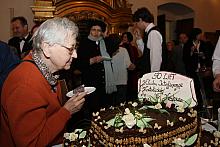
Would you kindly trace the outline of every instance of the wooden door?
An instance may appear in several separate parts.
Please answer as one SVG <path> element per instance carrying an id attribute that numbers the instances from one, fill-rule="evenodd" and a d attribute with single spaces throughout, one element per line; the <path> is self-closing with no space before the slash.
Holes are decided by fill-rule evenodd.
<path id="1" fill-rule="evenodd" d="M 157 18 L 157 25 L 160 30 L 161 35 L 162 33 L 163 41 L 166 42 L 166 16 L 164 15 L 159 15 Z"/>
<path id="2" fill-rule="evenodd" d="M 183 32 L 184 33 L 190 34 L 191 31 L 194 26 L 194 19 L 192 18 L 188 18 L 190 19 L 185 19 L 177 20 L 176 23 L 176 31 L 177 37 L 178 39 L 178 35 Z"/>

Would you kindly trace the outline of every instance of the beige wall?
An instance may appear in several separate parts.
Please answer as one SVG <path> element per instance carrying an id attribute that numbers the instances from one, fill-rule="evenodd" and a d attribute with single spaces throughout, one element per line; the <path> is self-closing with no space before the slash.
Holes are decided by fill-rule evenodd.
<path id="1" fill-rule="evenodd" d="M 1 25 L 0 30 L 0 40 L 7 42 L 8 40 L 11 36 L 10 27 L 10 23 L 11 17 L 16 16 L 23 16 L 28 19 L 29 28 L 30 30 L 33 25 L 33 14 L 29 6 L 32 5 L 34 0 L 1 0 L 0 18 Z"/>
<path id="2" fill-rule="evenodd" d="M 216 30 L 220 30 L 220 0 L 167 0 L 128 0 L 129 2 L 133 4 L 132 11 L 134 11 L 138 8 L 143 6 L 148 8 L 154 15 L 156 19 L 156 17 L 158 13 L 157 6 L 169 2 L 174 2 L 183 4 L 191 8 L 195 11 L 195 27 L 199 27 L 203 29 L 204 31 L 208 32 L 212 32 Z M 7 41 L 10 37 L 10 20 L 13 15 L 13 13 L 9 13 L 14 11 L 14 16 L 23 16 L 27 18 L 28 20 L 29 26 L 29 30 L 33 25 L 33 15 L 30 6 L 34 4 L 33 3 L 34 0 L 3 0 L 2 2 L 1 0 L 0 19 L 1 23 L 0 32 L 0 40 Z"/>
<path id="3" fill-rule="evenodd" d="M 167 3 L 171 2 L 178 3 L 182 4 L 194 10 L 195 14 L 195 19 L 194 17 L 195 23 L 195 27 L 199 27 L 203 29 L 206 32 L 213 32 L 220 29 L 220 0 L 143 0 L 139 1 L 135 0 L 129 0 L 129 2 L 133 4 L 132 11 L 134 11 L 138 8 L 143 6 L 148 8 L 154 15 L 156 19 L 156 17 L 158 13 L 157 6 Z"/>

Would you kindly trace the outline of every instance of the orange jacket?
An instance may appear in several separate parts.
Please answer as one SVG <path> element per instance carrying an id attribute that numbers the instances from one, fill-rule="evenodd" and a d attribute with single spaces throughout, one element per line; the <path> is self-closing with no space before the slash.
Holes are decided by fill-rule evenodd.
<path id="1" fill-rule="evenodd" d="M 61 143 L 64 131 L 65 125 L 71 116 L 69 112 L 64 108 L 60 105 L 61 97 L 61 92 L 59 84 L 58 84 L 56 93 L 52 91 L 51 87 L 47 81 L 36 66 L 32 63 L 28 62 L 23 62 L 15 68 L 9 75 L 4 84 L 2 94 L 1 100 L 2 104 L 1 116 L 0 141 L 0 146 L 5 147 L 10 147 L 14 146 L 21 147 L 42 147 L 49 146 L 55 144 Z M 30 55 L 27 59 L 31 59 Z"/>

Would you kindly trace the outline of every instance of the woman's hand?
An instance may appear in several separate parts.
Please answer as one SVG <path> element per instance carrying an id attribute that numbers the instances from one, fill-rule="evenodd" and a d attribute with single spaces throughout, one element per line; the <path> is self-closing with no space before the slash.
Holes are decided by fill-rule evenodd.
<path id="1" fill-rule="evenodd" d="M 102 62 L 104 60 L 102 56 L 96 56 L 92 58 L 90 58 L 90 65 L 93 65 L 91 64 Z"/>
<path id="2" fill-rule="evenodd" d="M 131 63 L 128 68 L 128 70 L 134 70 L 136 68 L 135 64 Z"/>
<path id="3" fill-rule="evenodd" d="M 134 34 L 137 40 L 142 39 L 141 30 L 137 28 L 134 29 Z"/>
<path id="4" fill-rule="evenodd" d="M 63 107 L 67 109 L 70 113 L 71 114 L 73 114 L 79 111 L 82 107 L 85 101 L 85 98 L 84 98 L 86 94 L 86 92 L 81 92 L 83 93 L 78 93 L 76 94 L 72 97 L 65 103 Z"/>

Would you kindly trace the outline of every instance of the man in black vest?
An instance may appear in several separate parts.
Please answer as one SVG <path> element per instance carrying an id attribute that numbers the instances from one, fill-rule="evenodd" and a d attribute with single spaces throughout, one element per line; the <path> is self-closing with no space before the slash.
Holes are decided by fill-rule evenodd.
<path id="1" fill-rule="evenodd" d="M 140 8 L 135 12 L 133 16 L 134 26 L 136 28 L 135 35 L 137 39 L 138 50 L 139 48 L 143 54 L 143 55 L 140 60 L 138 67 L 140 72 L 140 76 L 141 76 L 146 73 L 158 71 L 160 70 L 162 61 L 162 43 L 163 41 L 161 33 L 159 32 L 157 28 L 154 24 L 153 22 L 154 20 L 153 16 L 147 8 Z M 142 39 L 141 33 L 139 32 L 144 31 L 144 38 Z"/>
<path id="2" fill-rule="evenodd" d="M 30 41 L 32 36 L 28 32 L 28 26 L 27 21 L 24 17 L 20 17 L 14 17 L 11 21 L 11 27 L 13 34 L 13 38 L 12 38 L 8 41 L 8 45 L 15 48 L 15 52 L 19 57 L 21 59 L 26 55 L 27 55 L 32 48 L 32 41 Z"/>

